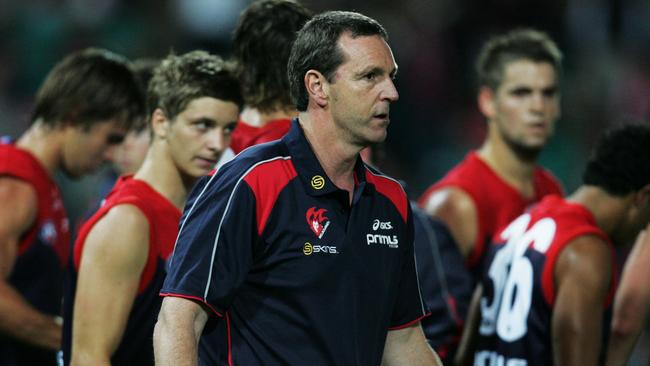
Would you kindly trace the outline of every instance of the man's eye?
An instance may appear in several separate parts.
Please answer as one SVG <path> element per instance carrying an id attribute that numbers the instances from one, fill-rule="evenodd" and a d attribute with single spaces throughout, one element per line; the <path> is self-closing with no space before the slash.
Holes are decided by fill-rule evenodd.
<path id="1" fill-rule="evenodd" d="M 370 73 L 368 73 L 364 75 L 364 77 L 365 79 L 370 81 L 375 79 L 377 75 L 376 73 L 372 72 Z"/>

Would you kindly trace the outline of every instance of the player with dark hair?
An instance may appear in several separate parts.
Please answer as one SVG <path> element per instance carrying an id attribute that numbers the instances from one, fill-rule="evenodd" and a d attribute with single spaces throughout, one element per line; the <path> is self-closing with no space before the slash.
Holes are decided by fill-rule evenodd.
<path id="1" fill-rule="evenodd" d="M 397 69 L 383 26 L 368 17 L 352 12 L 327 12 L 314 17 L 299 31 L 288 62 L 292 98 L 298 99 L 299 116 L 283 139 L 249 148 L 197 187 L 187 206 L 167 278 L 160 294 L 165 296 L 154 335 L 156 362 L 161 365 L 211 364 L 276 365 L 334 364 L 349 365 L 437 365 L 436 358 L 425 339 L 418 321 L 426 315 L 419 293 L 414 263 L 412 218 L 407 197 L 399 183 L 364 165 L 358 154 L 365 146 L 385 140 L 391 103 L 399 98 L 392 79 Z"/>
<path id="2" fill-rule="evenodd" d="M 559 95 L 559 79 L 561 71 L 561 54 L 554 42 L 544 33 L 529 29 L 518 29 L 492 38 L 484 44 L 476 64 L 479 85 L 478 104 L 480 110 L 487 120 L 488 132 L 483 144 L 478 150 L 470 152 L 465 159 L 425 192 L 417 202 L 430 215 L 441 220 L 447 225 L 460 252 L 465 259 L 466 268 L 445 268 L 454 272 L 454 276 L 468 276 L 476 283 L 485 246 L 498 228 L 505 225 L 522 213 L 527 206 L 550 194 L 562 194 L 561 186 L 549 172 L 537 165 L 537 157 L 551 135 L 560 112 Z M 450 342 L 437 349 L 446 356 L 453 357 L 462 326 L 461 322 Z M 467 298 L 454 298 L 454 302 L 461 319 L 465 319 L 469 304 Z M 422 322 L 425 332 L 430 337 L 428 327 L 438 327 L 436 318 L 431 317 Z M 426 281 L 422 286 L 425 293 L 429 291 Z"/>
<path id="3" fill-rule="evenodd" d="M 602 365 L 608 330 L 607 321 L 616 286 L 616 272 L 613 245 L 629 244 L 650 221 L 650 127 L 640 125 L 628 125 L 607 131 L 599 141 L 588 162 L 583 178 L 583 185 L 566 199 L 553 195 L 546 197 L 530 210 L 497 232 L 487 250 L 482 282 L 476 292 L 481 295 L 480 303 L 471 309 L 472 313 L 480 314 L 473 365 Z"/>
<path id="4" fill-rule="evenodd" d="M 262 0 L 253 2 L 241 15 L 233 37 L 233 53 L 237 66 L 237 71 L 242 87 L 245 103 L 239 122 L 233 133 L 231 147 L 233 153 L 237 154 L 246 148 L 257 144 L 278 139 L 285 135 L 290 129 L 291 119 L 298 115 L 289 93 L 289 83 L 287 77 L 287 64 L 292 45 L 298 31 L 311 17 L 311 12 L 295 0 Z"/>
<path id="5" fill-rule="evenodd" d="M 127 175 L 120 178 L 100 209 L 84 225 L 79 232 L 68 269 L 71 285 L 66 295 L 63 349 L 64 363 L 76 365 L 154 365 L 152 338 L 153 329 L 162 299 L 158 295 L 165 273 L 165 262 L 172 251 L 182 208 L 188 192 L 198 178 L 209 173 L 228 144 L 243 102 L 236 76 L 219 57 L 198 50 L 182 55 L 170 55 L 156 68 L 148 89 L 148 105 L 152 135 L 152 142 L 144 162 L 135 175 Z"/>
<path id="6" fill-rule="evenodd" d="M 67 56 L 52 69 L 39 89 L 36 97 L 31 126 L 14 144 L 5 138 L 0 144 L 0 268 L 0 365 L 55 365 L 55 350 L 59 349 L 61 337 L 61 295 L 63 283 L 63 270 L 68 252 L 70 236 L 68 219 L 53 175 L 59 170 L 74 178 L 89 174 L 110 158 L 134 119 L 139 118 L 144 108 L 144 98 L 127 60 L 106 50 L 86 49 Z"/>

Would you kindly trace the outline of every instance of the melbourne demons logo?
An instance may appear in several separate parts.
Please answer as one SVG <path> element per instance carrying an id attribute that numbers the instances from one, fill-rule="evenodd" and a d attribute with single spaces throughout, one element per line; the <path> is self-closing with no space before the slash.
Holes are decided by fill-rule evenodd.
<path id="1" fill-rule="evenodd" d="M 310 228 L 319 239 L 322 238 L 330 223 L 328 217 L 324 216 L 327 210 L 323 209 L 316 209 L 316 207 L 312 207 L 308 209 L 306 215 L 306 219 L 308 224 Z"/>

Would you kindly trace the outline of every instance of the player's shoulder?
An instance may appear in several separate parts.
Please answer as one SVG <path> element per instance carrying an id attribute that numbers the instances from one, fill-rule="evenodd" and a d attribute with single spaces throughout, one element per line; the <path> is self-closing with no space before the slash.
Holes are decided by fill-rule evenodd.
<path id="1" fill-rule="evenodd" d="M 373 185 L 376 191 L 390 200 L 400 213 L 405 222 L 407 219 L 409 208 L 409 201 L 405 190 L 402 184 L 397 180 L 385 174 L 379 170 L 364 163 L 363 164 L 367 183 Z"/>

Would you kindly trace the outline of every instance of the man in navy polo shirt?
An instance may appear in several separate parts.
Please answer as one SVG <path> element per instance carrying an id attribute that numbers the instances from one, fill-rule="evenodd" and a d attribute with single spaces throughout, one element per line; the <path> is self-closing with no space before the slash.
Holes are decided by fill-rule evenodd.
<path id="1" fill-rule="evenodd" d="M 426 314 L 419 292 L 414 263 L 412 218 L 407 198 L 400 184 L 367 167 L 358 156 L 363 147 L 385 140 L 390 104 L 399 97 L 392 80 L 397 68 L 382 25 L 358 13 L 336 11 L 316 16 L 301 29 L 293 46 L 289 62 L 290 91 L 300 113 L 288 134 L 281 140 L 249 148 L 196 186 L 188 202 L 168 275 L 160 294 L 165 296 L 153 339 L 157 365 L 215 364 L 260 365 L 437 365 L 437 357 L 427 344 L 419 323 Z"/>

